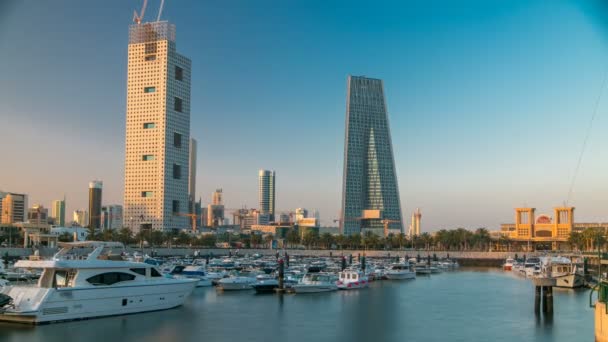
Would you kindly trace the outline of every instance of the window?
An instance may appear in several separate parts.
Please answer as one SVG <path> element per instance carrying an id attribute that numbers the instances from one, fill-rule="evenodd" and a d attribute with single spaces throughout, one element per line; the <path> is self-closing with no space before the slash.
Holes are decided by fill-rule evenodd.
<path id="1" fill-rule="evenodd" d="M 162 277 L 162 276 L 155 268 L 151 268 L 151 276 L 154 277 Z"/>
<path id="2" fill-rule="evenodd" d="M 138 274 L 145 276 L 146 274 L 146 268 L 133 268 L 129 270 L 131 271 Z"/>
<path id="3" fill-rule="evenodd" d="M 67 270 L 56 270 L 54 276 L 53 283 L 53 287 L 57 288 L 68 287 L 73 286 L 72 282 L 75 276 L 75 272 Z"/>
<path id="4" fill-rule="evenodd" d="M 143 126 L 144 129 L 150 129 L 155 128 L 155 123 L 151 122 L 152 123 L 144 123 Z"/>
<path id="5" fill-rule="evenodd" d="M 182 112 L 182 99 L 175 97 L 174 100 L 174 110 L 178 112 Z"/>
<path id="6" fill-rule="evenodd" d="M 142 197 L 153 197 L 153 192 L 151 191 L 143 191 L 142 193 Z"/>
<path id="7" fill-rule="evenodd" d="M 135 279 L 135 276 L 131 274 L 120 272 L 107 272 L 109 273 L 104 273 L 88 278 L 86 281 L 95 286 L 110 285 L 121 282 L 126 281 L 130 281 Z"/>
<path id="8" fill-rule="evenodd" d="M 152 61 L 156 60 L 156 55 L 150 55 L 145 57 L 145 61 Z"/>
<path id="9" fill-rule="evenodd" d="M 181 165 L 177 164 L 173 164 L 173 179 L 181 179 Z"/>
<path id="10" fill-rule="evenodd" d="M 155 159 L 155 156 L 153 155 L 143 155 L 143 161 L 150 161 Z"/>
<path id="11" fill-rule="evenodd" d="M 151 93 L 155 92 L 155 87 L 145 87 L 144 89 L 144 93 Z"/>
<path id="12" fill-rule="evenodd" d="M 175 79 L 181 81 L 183 80 L 183 69 L 181 67 L 177 66 L 175 66 Z"/>
<path id="13" fill-rule="evenodd" d="M 178 148 L 181 148 L 181 145 L 182 135 L 178 133 L 174 133 L 174 146 Z"/>
<path id="14" fill-rule="evenodd" d="M 154 41 L 154 43 L 146 43 L 145 46 L 145 54 L 152 54 L 157 52 L 157 45 Z"/>
<path id="15" fill-rule="evenodd" d="M 179 204 L 180 204 L 178 200 L 173 200 L 172 203 L 172 212 L 175 213 L 179 213 Z"/>

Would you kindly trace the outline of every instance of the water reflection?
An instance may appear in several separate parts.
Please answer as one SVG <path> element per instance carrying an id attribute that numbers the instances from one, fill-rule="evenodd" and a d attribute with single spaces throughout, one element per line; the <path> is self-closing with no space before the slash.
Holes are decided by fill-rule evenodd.
<path id="1" fill-rule="evenodd" d="M 35 327 L 7 324 L 0 324 L 0 340 L 20 342 L 121 341 L 125 340 L 153 342 L 168 341 L 287 341 L 291 342 L 318 341 L 430 341 L 593 341 L 593 311 L 588 308 L 588 290 L 577 291 L 554 289 L 554 315 L 534 315 L 534 288 L 529 281 L 499 270 L 475 268 L 468 270 L 422 277 L 409 281 L 386 281 L 373 283 L 369 289 L 315 294 L 255 295 L 253 291 L 217 292 L 211 288 L 197 288 L 184 307 L 165 311 Z"/>

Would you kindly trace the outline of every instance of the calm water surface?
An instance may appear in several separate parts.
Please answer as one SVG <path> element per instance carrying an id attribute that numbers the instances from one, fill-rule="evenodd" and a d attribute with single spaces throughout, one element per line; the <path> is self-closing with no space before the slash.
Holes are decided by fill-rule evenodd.
<path id="1" fill-rule="evenodd" d="M 496 269 L 464 269 L 409 281 L 383 281 L 374 283 L 369 289 L 316 294 L 284 295 L 256 295 L 252 292 L 217 293 L 214 288 L 198 288 L 183 307 L 167 311 L 56 324 L 35 327 L 0 323 L 0 340 L 13 342 L 124 341 L 309 341 L 429 341 L 593 341 L 593 311 L 588 306 L 588 290 L 554 290 L 555 313 L 552 320 L 536 318 L 533 312 L 534 289 L 530 281 Z"/>

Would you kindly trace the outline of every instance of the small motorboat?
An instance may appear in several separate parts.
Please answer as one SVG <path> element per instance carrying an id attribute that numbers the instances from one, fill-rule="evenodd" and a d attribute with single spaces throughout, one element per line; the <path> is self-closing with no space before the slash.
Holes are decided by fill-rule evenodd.
<path id="1" fill-rule="evenodd" d="M 218 282 L 218 289 L 226 291 L 248 290 L 252 289 L 252 285 L 256 282 L 256 278 L 241 276 L 229 276 L 231 277 L 220 279 Z"/>
<path id="2" fill-rule="evenodd" d="M 398 280 L 415 279 L 417 272 L 411 271 L 409 263 L 402 263 L 400 264 L 393 264 L 388 267 L 385 271 L 385 277 L 390 280 Z"/>
<path id="3" fill-rule="evenodd" d="M 507 271 L 511 271 L 513 268 L 513 266 L 515 262 L 514 258 L 508 257 L 503 265 L 503 270 Z"/>
<path id="4" fill-rule="evenodd" d="M 369 286 L 369 280 L 368 276 L 361 271 L 357 270 L 344 270 L 337 275 L 339 275 L 337 283 L 338 289 L 343 290 L 347 290 L 365 288 Z"/>
<path id="5" fill-rule="evenodd" d="M 336 291 L 338 288 L 334 279 L 331 275 L 322 273 L 306 273 L 302 279 L 299 283 L 292 285 L 292 289 L 297 293 L 314 293 Z"/>

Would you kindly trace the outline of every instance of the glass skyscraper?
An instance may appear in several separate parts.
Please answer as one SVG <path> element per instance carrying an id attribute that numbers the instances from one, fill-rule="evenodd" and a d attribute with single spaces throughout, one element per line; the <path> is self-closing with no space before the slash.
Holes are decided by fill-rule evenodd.
<path id="1" fill-rule="evenodd" d="M 259 209 L 262 214 L 268 214 L 271 222 L 275 220 L 275 171 L 265 170 L 259 170 Z"/>
<path id="2" fill-rule="evenodd" d="M 383 235 L 384 227 L 383 221 L 387 220 L 389 229 L 398 229 L 403 233 L 403 223 L 388 119 L 383 84 L 382 80 L 356 76 L 349 76 L 347 87 L 346 129 L 344 163 L 342 205 L 340 228 L 342 233 L 348 235 L 371 231 L 379 235 Z"/>

